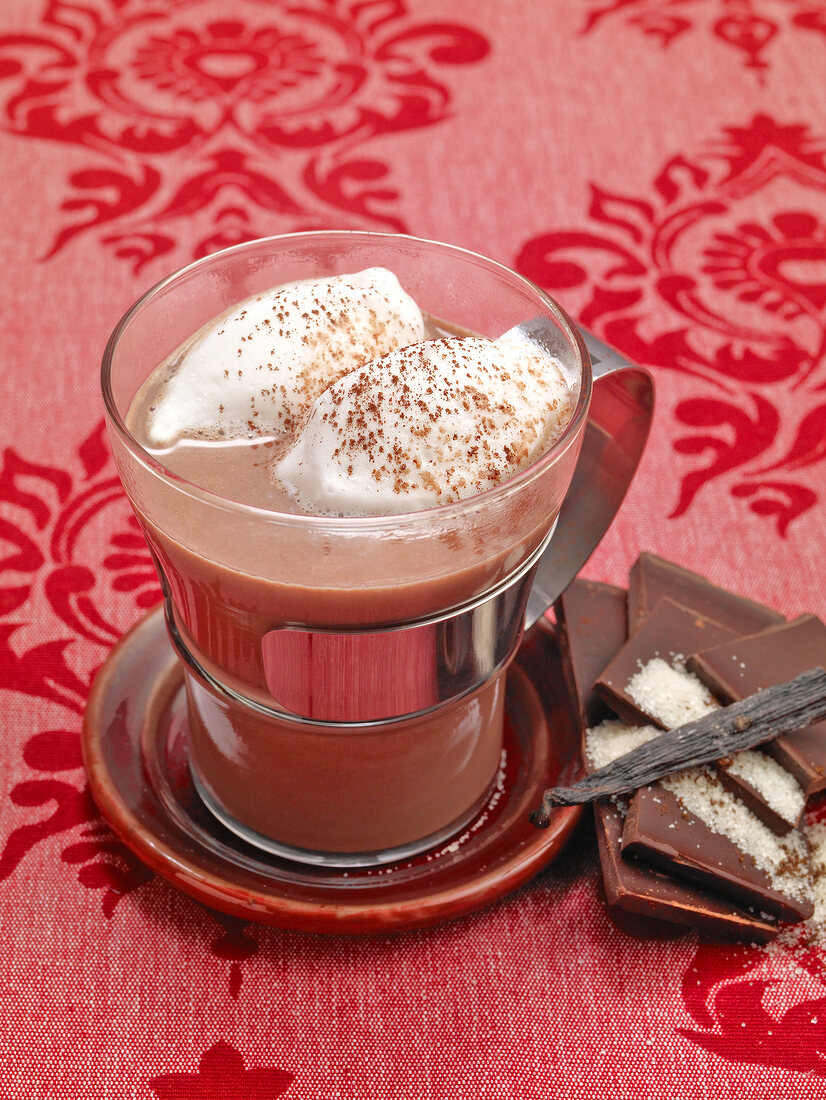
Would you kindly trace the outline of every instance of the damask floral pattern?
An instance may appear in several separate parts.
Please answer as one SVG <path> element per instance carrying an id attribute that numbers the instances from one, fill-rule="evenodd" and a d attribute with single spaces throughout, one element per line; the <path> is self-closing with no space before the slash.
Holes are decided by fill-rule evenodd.
<path id="1" fill-rule="evenodd" d="M 811 0 L 591 0 L 592 7 L 587 16 L 584 31 L 588 33 L 613 19 L 622 20 L 665 48 L 675 41 L 697 31 L 711 32 L 719 42 L 737 52 L 747 69 L 760 73 L 768 67 L 767 57 L 774 42 L 780 34 L 798 30 L 826 36 L 826 14 L 821 5 Z"/>
<path id="2" fill-rule="evenodd" d="M 113 475 L 100 423 L 78 448 L 74 470 L 32 463 L 12 449 L 6 449 L 0 469 L 0 537 L 6 551 L 0 562 L 0 653 L 5 689 L 58 704 L 66 713 L 66 726 L 34 733 L 22 747 L 24 762 L 34 775 L 11 788 L 10 798 L 25 820 L 0 840 L 0 881 L 12 876 L 34 848 L 54 836 L 68 834 L 73 839 L 60 851 L 63 863 L 78 867 L 78 881 L 88 888 L 102 891 L 102 911 L 110 917 L 120 897 L 146 882 L 152 876 L 102 822 L 83 778 L 78 726 L 94 671 L 133 614 L 131 592 L 116 619 L 112 594 L 120 586 L 107 568 L 94 570 L 94 556 L 88 557 L 101 523 L 129 526 L 129 512 L 118 479 Z M 34 644 L 27 643 L 26 617 L 45 602 L 56 622 L 54 638 Z M 156 585 L 140 589 L 138 604 L 147 595 L 154 604 L 160 595 Z"/>
<path id="3" fill-rule="evenodd" d="M 807 943 L 805 931 L 797 949 L 786 943 L 787 959 L 776 954 L 777 965 L 768 976 L 765 972 L 766 953 L 749 945 L 725 946 L 718 944 L 701 944 L 682 978 L 683 1001 L 691 1020 L 691 1026 L 681 1028 L 679 1033 L 689 1041 L 731 1063 L 770 1066 L 820 1078 L 826 1077 L 826 971 L 820 946 Z M 793 993 L 800 971 L 810 975 L 811 984 L 822 991 L 819 996 L 799 997 Z M 769 990 L 781 1007 L 768 1007 L 764 1001 Z"/>
<path id="4" fill-rule="evenodd" d="M 30 919 L 37 936 L 62 933 L 26 906 L 35 875 L 41 898 L 82 908 L 85 973 L 62 975 L 53 992 L 37 949 L 5 940 L 2 981 L 9 1042 L 22 1044 L 27 1062 L 13 1082 L 14 1056 L 4 1066 L 3 1095 L 84 1095 L 100 1092 L 185 1100 L 366 1094 L 407 1058 L 432 1096 L 552 1094 L 562 1075 L 573 1098 L 631 1088 L 637 1094 L 819 1094 L 825 1074 L 826 981 L 822 944 L 788 939 L 775 952 L 652 938 L 633 942 L 609 929 L 580 865 L 560 886 L 552 873 L 512 902 L 461 925 L 382 944 L 340 946 L 284 936 L 196 907 L 150 876 L 103 823 L 89 797 L 79 755 L 79 722 L 91 678 L 116 637 L 159 596 L 148 554 L 116 481 L 100 428 L 86 410 L 71 410 L 66 462 L 44 462 L 33 443 L 6 448 L 0 466 L 0 652 L 4 697 L 33 708 L 26 730 L 6 731 L 0 869 L 4 916 L 22 904 L 12 935 Z M 25 247 L 38 239 L 40 275 L 78 270 L 97 252 L 100 280 L 131 266 L 145 285 L 159 269 L 248 237 L 320 226 L 406 228 L 414 185 L 390 150 L 447 121 L 464 102 L 469 133 L 477 122 L 460 83 L 491 67 L 490 97 L 542 59 L 551 24 L 541 5 L 464 7 L 407 0 L 53 0 L 13 1 L 0 29 L 0 121 L 4 142 L 52 157 L 50 233 L 20 235 Z M 681 473 L 671 513 L 713 518 L 716 491 L 744 518 L 762 517 L 757 547 L 778 545 L 776 536 L 814 531 L 826 460 L 824 136 L 812 72 L 789 73 L 798 46 L 811 57 L 826 39 L 822 5 L 810 0 L 587 0 L 553 7 L 569 49 L 603 61 L 623 51 L 623 83 L 638 65 L 666 81 L 675 58 L 725 59 L 727 102 L 712 105 L 688 145 L 675 140 L 667 104 L 653 103 L 642 122 L 673 152 L 649 178 L 607 176 L 611 156 L 594 153 L 590 207 L 573 196 L 565 216 L 519 249 L 521 268 L 574 306 L 585 323 L 659 374 L 658 428 Z M 553 111 L 561 141 L 572 140 L 579 91 L 549 70 L 552 87 L 515 112 L 492 135 L 503 144 L 494 154 L 511 198 L 536 115 Z M 183 971 L 192 926 L 196 940 L 178 989 L 155 991 L 153 961 L 168 953 Z M 479 235 L 472 203 L 448 189 L 444 200 L 459 235 Z M 616 1029 L 628 992 L 658 983 L 660 1000 L 636 1003 L 628 1034 Z M 505 12 L 519 26 L 518 63 L 504 55 Z M 77 1060 L 77 1090 L 50 1073 L 60 1057 Z M 487 251 L 508 257 L 516 240 L 494 226 Z M 180 927 L 143 907 L 156 899 L 186 914 Z M 207 1010 L 199 1021 L 189 993 L 197 984 Z M 352 1046 L 354 1070 L 329 1070 Z M 283 1057 L 278 1027 L 303 1058 Z M 129 1046 L 129 1081 L 116 1056 Z M 92 984 L 99 1003 L 81 1004 Z M 128 955 L 116 977 L 109 962 Z M 14 213 L 6 213 L 15 254 Z M 24 1015 L 35 1001 L 37 1026 Z"/>
<path id="5" fill-rule="evenodd" d="M 481 33 L 459 23 L 412 21 L 401 0 L 300 0 L 244 0 L 227 20 L 221 0 L 173 0 L 160 7 L 138 0 L 48 0 L 40 32 L 0 35 L 0 91 L 5 87 L 3 126 L 11 134 L 63 143 L 89 151 L 90 163 L 71 172 L 63 209 L 67 217 L 46 255 L 53 255 L 79 234 L 91 233 L 136 269 L 172 251 L 182 238 L 196 257 L 240 240 L 289 230 L 326 227 L 404 229 L 395 205 L 399 191 L 381 151 L 382 136 L 431 126 L 448 116 L 452 94 L 441 73 L 447 68 L 482 61 L 490 47 Z"/>
<path id="6" fill-rule="evenodd" d="M 635 361 L 693 378 L 695 395 L 678 401 L 673 411 L 679 429 L 672 437 L 673 450 L 683 458 L 680 486 L 671 510 L 672 518 L 684 515 L 706 485 L 719 479 L 753 513 L 774 522 L 783 537 L 793 522 L 816 504 L 826 456 L 826 225 L 822 215 L 826 186 L 826 158 L 822 136 L 801 125 L 787 125 L 760 114 L 742 126 L 733 126 L 692 153 L 669 158 L 644 195 L 620 194 L 592 184 L 589 211 L 593 228 L 549 232 L 526 241 L 515 261 L 521 270 L 551 291 L 577 295 L 580 318 Z M 773 201 L 773 184 L 780 179 L 786 184 L 784 207 L 764 214 L 764 194 Z M 780 409 L 788 386 L 795 390 L 794 416 L 781 416 Z"/>
<path id="7" fill-rule="evenodd" d="M 103 823 L 83 777 L 79 726 L 91 680 L 111 646 L 136 615 L 162 598 L 148 550 L 113 470 L 101 422 L 80 446 L 68 470 L 31 463 L 12 449 L 6 449 L 0 471 L 0 543 L 6 551 L 0 562 L 0 658 L 6 690 L 58 704 L 66 713 L 66 726 L 35 732 L 22 746 L 22 760 L 32 775 L 11 787 L 10 799 L 20 820 L 0 842 L 0 883 L 14 876 L 39 847 L 58 835 L 62 838 L 61 863 L 77 869 L 77 881 L 85 888 L 100 892 L 102 913 L 111 919 L 121 898 L 147 883 L 154 876 Z M 258 940 L 242 920 L 216 913 L 211 916 L 221 930 L 206 946 L 212 956 L 228 963 L 228 993 L 237 1000 L 243 982 L 242 963 L 258 952 Z M 31 646 L 17 639 L 26 637 L 26 618 L 45 603 L 54 619 L 55 638 Z M 99 564 L 95 559 L 98 545 L 110 548 Z"/>
<path id="8" fill-rule="evenodd" d="M 197 1072 L 168 1074 L 153 1078 L 149 1083 L 153 1094 L 161 1100 L 223 1100 L 228 1097 L 238 1100 L 273 1100 L 287 1092 L 294 1079 L 294 1075 L 278 1068 L 253 1066 L 245 1069 L 243 1056 L 229 1043 L 219 1040 L 203 1054 Z"/>

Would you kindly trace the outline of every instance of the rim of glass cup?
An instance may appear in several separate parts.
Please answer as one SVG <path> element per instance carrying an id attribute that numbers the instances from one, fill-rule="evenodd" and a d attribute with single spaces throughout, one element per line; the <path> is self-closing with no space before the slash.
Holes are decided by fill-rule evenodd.
<path id="1" fill-rule="evenodd" d="M 362 533 L 450 521 L 505 501 L 542 476 L 547 468 L 555 463 L 576 440 L 580 424 L 587 415 L 593 383 L 590 358 L 579 331 L 563 309 L 534 282 L 501 263 L 472 250 L 438 241 L 411 235 L 352 230 L 316 230 L 251 239 L 210 254 L 173 271 L 142 294 L 124 314 L 110 335 L 103 353 L 101 369 L 101 388 L 108 419 L 131 454 L 146 470 L 188 496 L 225 511 L 292 526 L 346 533 Z M 416 511 L 376 516 L 334 516 L 279 512 L 273 509 L 243 503 L 217 493 L 188 480 L 167 467 L 139 443 L 128 429 L 115 401 L 111 383 L 113 361 L 121 336 L 135 317 L 169 285 L 200 268 L 242 251 L 270 243 L 274 245 L 323 237 L 355 240 L 408 242 L 434 247 L 461 258 L 478 263 L 529 290 L 537 299 L 537 304 L 552 315 L 569 338 L 577 355 L 580 375 L 580 390 L 576 406 L 561 435 L 539 459 L 512 477 L 473 496 L 454 502 Z"/>

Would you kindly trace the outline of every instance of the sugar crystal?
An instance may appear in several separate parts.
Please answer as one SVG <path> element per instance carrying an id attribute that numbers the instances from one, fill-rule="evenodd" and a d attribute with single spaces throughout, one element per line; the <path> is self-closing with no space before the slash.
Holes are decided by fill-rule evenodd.
<path id="1" fill-rule="evenodd" d="M 586 730 L 585 750 L 589 765 L 595 769 L 604 767 L 641 745 L 661 735 L 662 731 L 652 726 L 637 727 L 626 724 L 619 720 L 607 719 L 598 726 Z"/>
<path id="2" fill-rule="evenodd" d="M 786 821 L 793 824 L 797 821 L 803 808 L 805 800 L 804 792 L 793 776 L 775 760 L 763 753 L 749 750 L 736 753 L 726 765 L 725 770 L 729 773 L 742 779 L 758 792 L 767 805 Z"/>
<path id="3" fill-rule="evenodd" d="M 678 665 L 670 665 L 663 658 L 655 657 L 644 665 L 629 681 L 626 688 L 628 694 L 640 709 L 669 728 L 673 728 L 698 719 L 719 707 L 699 678 Z"/>

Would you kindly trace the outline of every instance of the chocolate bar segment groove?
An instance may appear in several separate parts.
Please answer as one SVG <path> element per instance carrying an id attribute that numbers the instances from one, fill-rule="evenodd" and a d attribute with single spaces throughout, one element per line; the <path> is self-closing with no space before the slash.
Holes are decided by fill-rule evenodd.
<path id="1" fill-rule="evenodd" d="M 667 597 L 726 626 L 738 635 L 751 634 L 785 621 L 785 617 L 773 609 L 715 585 L 700 575 L 648 552 L 642 552 L 631 570 L 629 578 L 628 612 L 630 635 L 634 635 L 662 598 Z"/>

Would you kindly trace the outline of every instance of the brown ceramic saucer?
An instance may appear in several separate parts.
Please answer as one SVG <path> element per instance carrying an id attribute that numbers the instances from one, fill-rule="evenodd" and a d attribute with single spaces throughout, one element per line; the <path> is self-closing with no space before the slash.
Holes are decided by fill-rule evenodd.
<path id="1" fill-rule="evenodd" d="M 539 804 L 545 787 L 574 781 L 580 771 L 579 736 L 574 707 L 562 673 L 554 629 L 543 620 L 526 637 L 508 676 L 503 765 L 488 804 L 460 836 L 431 851 L 386 867 L 345 871 L 299 866 L 252 848 L 220 825 L 198 799 L 190 776 L 186 752 L 186 710 L 180 666 L 167 638 L 162 608 L 150 611 L 116 646 L 95 680 L 85 717 L 82 748 L 93 795 L 110 824 L 149 867 L 201 903 L 240 917 L 285 928 L 318 933 L 372 933 L 420 927 L 470 912 L 518 888 L 557 856 L 578 822 L 580 807 L 557 809 L 548 829 L 541 831 L 529 823 L 529 812 Z"/>

